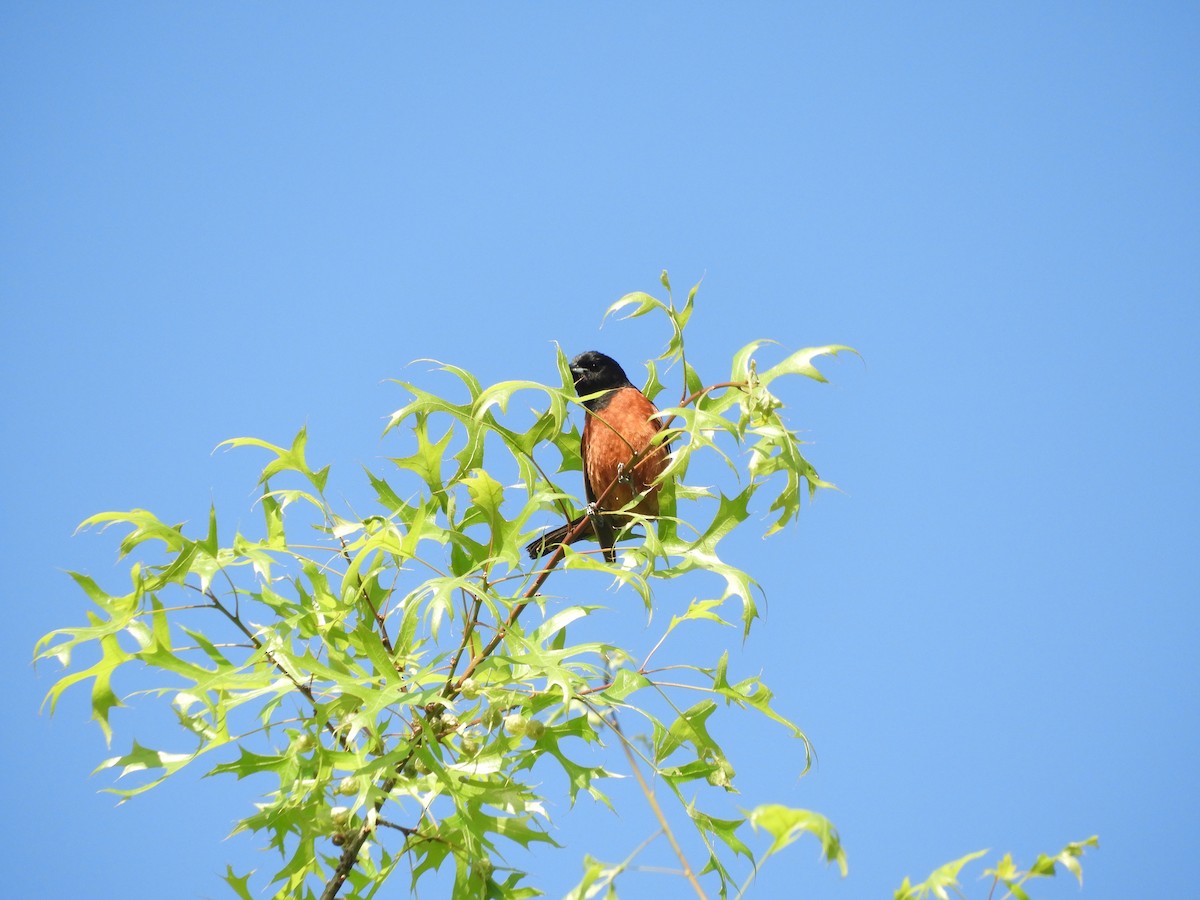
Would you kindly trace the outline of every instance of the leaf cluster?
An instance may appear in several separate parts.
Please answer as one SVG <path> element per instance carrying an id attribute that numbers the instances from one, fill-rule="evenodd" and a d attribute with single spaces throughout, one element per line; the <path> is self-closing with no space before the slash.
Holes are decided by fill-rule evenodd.
<path id="1" fill-rule="evenodd" d="M 1079 861 L 1088 847 L 1098 847 L 1098 837 L 1094 835 L 1083 841 L 1069 843 L 1055 856 L 1040 854 L 1027 871 L 1018 867 L 1010 854 L 1005 854 L 993 868 L 984 869 L 981 878 L 991 878 L 988 894 L 989 900 L 996 896 L 996 889 L 1003 886 L 1004 892 L 997 900 L 1030 900 L 1031 896 L 1024 886 L 1033 879 L 1054 877 L 1060 867 L 1073 874 L 1082 887 L 1082 868 Z M 894 894 L 894 900 L 926 900 L 932 896 L 942 900 L 949 900 L 951 893 L 960 897 L 964 896 L 959 880 L 960 874 L 964 867 L 987 854 L 986 849 L 968 854 L 935 869 L 924 882 L 914 885 L 906 877 L 901 886 Z"/>
<path id="2" fill-rule="evenodd" d="M 706 380 L 685 353 L 696 288 L 677 307 L 664 271 L 667 300 L 636 292 L 618 300 L 607 314 L 658 315 L 671 329 L 665 351 L 648 365 L 647 395 L 661 396 L 669 379 L 681 389 L 675 406 L 659 401 L 672 456 L 661 481 L 659 517 L 638 517 L 616 565 L 576 545 L 531 564 L 521 548 L 548 516 L 568 521 L 578 515 L 579 421 L 584 413 L 561 350 L 554 385 L 519 380 L 486 386 L 461 366 L 435 364 L 454 384 L 453 392 L 398 381 L 409 399 L 389 417 L 384 434 L 403 446 L 382 471 L 364 470 L 371 507 L 362 513 L 330 499 L 331 468 L 310 465 L 304 428 L 285 446 L 250 437 L 225 442 L 268 454 L 259 477 L 262 532 L 228 534 L 213 507 L 202 535 L 139 509 L 93 515 L 82 527 L 119 527 L 130 589 L 111 592 L 83 573 L 72 576 L 90 602 L 86 624 L 52 631 L 37 644 L 36 658 L 57 660 L 66 670 L 46 696 L 51 710 L 68 687 L 90 685 L 92 715 L 111 742 L 115 711 L 133 702 L 161 701 L 180 727 L 174 747 L 148 747 L 136 741 L 100 765 L 120 777 L 112 791 L 127 800 L 203 759 L 205 775 L 250 779 L 263 793 L 234 831 L 252 833 L 276 853 L 271 872 L 224 875 L 235 896 L 252 897 L 251 876 L 266 878 L 276 898 L 372 897 L 401 868 L 414 887 L 437 872 L 457 897 L 524 898 L 540 893 L 515 860 L 534 847 L 555 848 L 546 775 L 554 773 L 572 806 L 581 798 L 612 807 L 608 783 L 617 773 L 634 775 L 659 828 L 617 863 L 586 856 L 574 897 L 611 896 L 649 842 L 664 836 L 680 862 L 679 874 L 697 894 L 745 890 L 762 862 L 808 833 L 845 873 L 845 858 L 834 826 L 817 813 L 769 804 L 723 818 L 704 808 L 736 791 L 736 771 L 712 728 L 714 718 L 738 711 L 764 717 L 797 741 L 804 770 L 811 756 L 806 735 L 772 706 L 773 693 L 758 676 L 731 677 L 727 652 L 714 661 L 690 658 L 685 632 L 716 624 L 747 634 L 758 615 L 753 578 L 722 557 L 721 541 L 765 506 L 772 535 L 798 515 L 802 499 L 824 486 L 784 419 L 778 387 L 786 375 L 824 381 L 813 360 L 848 348 L 806 348 L 760 368 L 760 340 L 734 353 L 727 380 Z M 649 616 L 668 584 L 677 583 L 694 598 L 664 624 L 653 648 L 641 653 L 586 625 L 599 606 L 576 598 L 596 572 L 640 598 Z M 736 486 L 728 492 L 690 481 L 691 463 L 705 455 L 732 471 Z M 660 666 L 655 657 L 669 644 L 683 654 L 684 663 Z M 553 599 L 544 589 L 551 576 L 567 596 Z M 754 831 L 770 840 L 756 853 Z M 123 693 L 117 679 L 141 688 Z"/>

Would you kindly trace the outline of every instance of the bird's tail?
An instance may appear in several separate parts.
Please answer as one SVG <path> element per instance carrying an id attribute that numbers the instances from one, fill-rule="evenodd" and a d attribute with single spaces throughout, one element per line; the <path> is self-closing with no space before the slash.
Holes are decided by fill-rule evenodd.
<path id="1" fill-rule="evenodd" d="M 585 514 L 571 521 L 542 535 L 528 544 L 526 548 L 527 553 L 531 559 L 537 559 L 551 552 L 561 545 L 570 533 L 587 518 Z M 582 529 L 573 541 L 592 537 L 593 530 L 590 526 Z"/>

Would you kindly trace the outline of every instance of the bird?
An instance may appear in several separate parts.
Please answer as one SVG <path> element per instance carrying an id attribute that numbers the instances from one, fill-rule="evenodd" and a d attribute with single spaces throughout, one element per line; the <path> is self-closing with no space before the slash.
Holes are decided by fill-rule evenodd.
<path id="1" fill-rule="evenodd" d="M 525 549 L 531 559 L 537 559 L 565 543 L 594 538 L 599 542 L 607 562 L 616 562 L 614 546 L 618 531 L 629 522 L 629 512 L 655 517 L 659 513 L 658 479 L 668 464 L 669 448 L 665 440 L 652 445 L 665 426 L 655 405 L 630 381 L 621 366 L 611 357 L 594 350 L 581 353 L 569 362 L 573 380 L 586 412 L 580 447 L 585 493 L 589 506 L 584 514 L 532 541 Z M 571 533 L 587 519 L 588 524 L 572 537 Z M 624 509 L 640 497 L 630 510 Z"/>

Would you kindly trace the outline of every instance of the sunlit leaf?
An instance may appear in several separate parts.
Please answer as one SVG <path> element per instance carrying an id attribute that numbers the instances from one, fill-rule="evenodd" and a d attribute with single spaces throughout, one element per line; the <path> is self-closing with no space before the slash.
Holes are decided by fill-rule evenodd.
<path id="1" fill-rule="evenodd" d="M 755 808 L 748 813 L 748 820 L 755 829 L 762 829 L 773 838 L 772 844 L 759 859 L 760 865 L 770 856 L 782 850 L 806 834 L 811 834 L 820 841 L 823 858 L 828 862 L 836 862 L 844 878 L 848 871 L 847 861 L 837 831 L 827 818 L 811 811 L 792 808 L 777 804 L 767 804 Z"/>

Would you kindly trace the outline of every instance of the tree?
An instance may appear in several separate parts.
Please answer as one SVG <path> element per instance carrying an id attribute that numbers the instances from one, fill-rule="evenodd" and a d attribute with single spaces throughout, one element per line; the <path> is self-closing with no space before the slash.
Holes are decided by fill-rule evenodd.
<path id="1" fill-rule="evenodd" d="M 203 535 L 191 536 L 144 510 L 101 513 L 83 526 L 121 526 L 120 554 L 130 558 L 131 592 L 113 595 L 83 573 L 72 575 L 93 605 L 87 625 L 56 630 L 38 642 L 37 659 L 56 658 L 68 669 L 47 694 L 51 709 L 68 686 L 91 682 L 93 716 L 111 742 L 111 711 L 122 705 L 113 678 L 138 664 L 155 679 L 152 694 L 168 701 L 190 745 L 181 751 L 139 745 L 102 763 L 137 782 L 115 793 L 136 796 L 204 757 L 209 774 L 268 775 L 276 787 L 236 828 L 261 835 L 280 857 L 270 881 L 278 897 L 366 897 L 401 868 L 416 883 L 442 869 L 458 897 L 521 898 L 539 894 L 531 875 L 507 865 L 506 849 L 554 844 L 538 771 L 560 769 L 572 806 L 581 794 L 606 805 L 605 781 L 619 765 L 634 777 L 693 892 L 742 893 L 763 861 L 807 834 L 819 841 L 823 858 L 847 869 L 835 827 L 819 813 L 766 803 L 732 819 L 703 811 L 735 786 L 736 773 L 708 723 L 733 712 L 767 717 L 795 739 L 808 769 L 809 740 L 772 707 L 772 691 L 758 678 L 731 675 L 728 656 L 661 666 L 662 649 L 702 622 L 730 625 L 745 638 L 758 616 L 755 579 L 720 557 L 719 542 L 766 502 L 774 534 L 798 516 L 803 496 L 825 486 L 782 417 L 778 386 L 789 375 L 824 381 L 813 360 L 850 349 L 832 345 L 796 351 L 759 371 L 760 340 L 734 353 L 728 380 L 706 384 L 687 358 L 684 339 L 697 289 L 677 308 L 664 271 L 665 302 L 640 291 L 621 298 L 605 314 L 661 315 L 671 329 L 666 349 L 649 367 L 646 394 L 660 398 L 666 369 L 681 382 L 679 403 L 662 411 L 673 456 L 661 484 L 660 516 L 638 518 L 641 542 L 626 540 L 616 565 L 584 548 L 562 548 L 532 565 L 520 550 L 545 513 L 573 518 L 579 457 L 578 404 L 565 357 L 558 352 L 558 386 L 509 381 L 486 387 L 462 367 L 440 365 L 467 393 L 460 403 L 415 384 L 401 383 L 412 399 L 392 415 L 386 430 L 401 430 L 411 450 L 383 474 L 365 471 L 376 508 L 363 515 L 329 501 L 329 469 L 309 465 L 303 428 L 287 447 L 248 437 L 225 443 L 268 451 L 260 479 L 263 532 L 222 541 L 215 507 Z M 575 638 L 596 606 L 546 597 L 551 577 L 563 592 L 590 572 L 615 580 L 652 612 L 656 594 L 677 581 L 696 597 L 662 627 L 657 645 L 639 657 L 613 636 Z M 586 858 L 573 898 L 596 897 L 628 872 L 643 843 L 622 863 Z M 1091 839 L 1024 873 L 1002 859 L 994 878 L 1022 898 L 1021 878 L 1071 868 Z M 730 493 L 689 483 L 689 466 L 703 455 L 724 462 L 733 475 Z M 935 872 L 925 884 L 902 886 L 896 897 L 944 896 L 971 855 Z M 237 897 L 251 897 L 250 875 L 227 869 L 226 880 Z M 703 858 L 692 860 L 678 838 L 682 828 L 695 831 Z M 532 410 L 512 401 L 536 397 Z"/>

